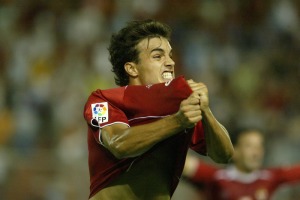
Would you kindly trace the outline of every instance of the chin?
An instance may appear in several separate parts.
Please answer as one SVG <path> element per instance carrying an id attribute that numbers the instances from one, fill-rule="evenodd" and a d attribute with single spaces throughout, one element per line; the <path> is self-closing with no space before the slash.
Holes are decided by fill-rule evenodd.
<path id="1" fill-rule="evenodd" d="M 254 171 L 260 169 L 260 165 L 253 165 L 255 166 L 251 166 L 249 167 L 250 171 Z"/>
<path id="2" fill-rule="evenodd" d="M 172 81 L 174 78 L 170 79 L 164 79 L 163 82 L 166 82 L 164 83 Z"/>

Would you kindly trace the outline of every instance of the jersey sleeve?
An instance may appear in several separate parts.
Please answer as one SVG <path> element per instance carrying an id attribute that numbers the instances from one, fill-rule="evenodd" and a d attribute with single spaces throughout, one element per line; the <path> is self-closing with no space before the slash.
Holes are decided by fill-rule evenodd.
<path id="1" fill-rule="evenodd" d="M 206 163 L 202 161 L 199 161 L 197 168 L 194 174 L 191 178 L 192 181 L 196 183 L 208 183 L 213 181 L 214 174 L 215 174 L 218 169 L 218 168 L 212 165 Z"/>
<path id="2" fill-rule="evenodd" d="M 192 139 L 190 144 L 190 148 L 198 153 L 203 154 L 201 155 L 206 155 L 207 153 L 205 138 L 205 137 L 202 121 L 198 122 L 194 129 L 193 136 L 192 134 Z"/>
<path id="3" fill-rule="evenodd" d="M 101 91 L 97 90 L 97 92 L 93 92 L 87 101 L 84 108 L 84 117 L 88 125 L 92 128 L 94 137 L 98 143 L 102 144 L 101 139 L 101 129 L 106 126 L 118 123 L 121 123 L 126 125 L 129 126 L 128 120 L 124 112 L 115 105 L 108 99 L 102 95 L 101 96 Z"/>
<path id="4" fill-rule="evenodd" d="M 296 165 L 293 165 L 288 167 L 284 167 L 276 169 L 273 170 L 275 175 L 276 175 L 277 179 L 279 184 L 289 183 L 290 184 L 296 183 L 300 183 L 300 164 Z"/>
<path id="5" fill-rule="evenodd" d="M 127 125 L 128 125 L 128 121 L 126 116 L 123 111 L 116 106 L 111 103 L 110 103 L 108 99 L 100 96 L 101 95 L 91 95 L 85 106 L 84 115 L 86 122 L 94 127 L 98 127 L 100 128 L 116 123 L 123 123 Z"/>

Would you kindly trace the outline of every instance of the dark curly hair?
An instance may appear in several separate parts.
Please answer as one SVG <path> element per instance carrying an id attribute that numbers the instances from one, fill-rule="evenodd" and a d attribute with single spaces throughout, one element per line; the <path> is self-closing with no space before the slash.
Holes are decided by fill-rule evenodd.
<path id="1" fill-rule="evenodd" d="M 118 32 L 112 35 L 110 42 L 109 48 L 108 48 L 110 55 L 110 61 L 112 65 L 112 70 L 115 74 L 115 83 L 120 86 L 128 85 L 129 81 L 129 76 L 125 70 L 124 66 L 126 62 L 132 62 L 139 63 L 139 53 L 136 47 L 139 42 L 146 38 L 150 39 L 154 37 L 163 37 L 170 41 L 171 31 L 170 27 L 167 25 L 157 21 L 149 19 L 141 21 L 132 21 L 126 24 L 128 25 L 122 29 Z"/>

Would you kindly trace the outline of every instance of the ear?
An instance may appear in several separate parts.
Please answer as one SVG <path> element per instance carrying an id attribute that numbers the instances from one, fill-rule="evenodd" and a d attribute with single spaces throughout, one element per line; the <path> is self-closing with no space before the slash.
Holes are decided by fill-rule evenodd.
<path id="1" fill-rule="evenodd" d="M 132 62 L 126 62 L 124 66 L 125 71 L 127 72 L 129 76 L 133 77 L 137 77 L 138 76 L 138 72 L 136 66 L 136 64 Z"/>

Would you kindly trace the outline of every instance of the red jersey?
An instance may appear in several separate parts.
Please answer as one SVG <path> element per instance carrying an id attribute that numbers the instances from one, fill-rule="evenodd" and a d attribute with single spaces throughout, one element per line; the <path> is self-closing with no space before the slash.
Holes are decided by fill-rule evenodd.
<path id="1" fill-rule="evenodd" d="M 197 183 L 202 183 L 204 187 L 207 194 L 207 198 L 210 200 L 269 200 L 276 189 L 281 185 L 287 183 L 294 183 L 300 180 L 300 165 L 292 166 L 290 167 L 274 168 L 259 170 L 253 172 L 248 174 L 243 173 L 239 171 L 233 166 L 223 169 L 216 168 L 215 166 L 209 165 L 201 162 L 198 167 L 196 172 L 192 180 Z"/>
<path id="2" fill-rule="evenodd" d="M 190 88 L 183 77 L 179 77 L 169 82 L 143 86 L 127 86 L 105 90 L 97 90 L 92 93 L 88 99 L 84 109 L 84 117 L 88 124 L 88 135 L 87 133 L 89 156 L 90 188 L 90 197 L 105 187 L 112 181 L 125 171 L 128 170 L 133 162 L 137 162 L 151 153 L 151 149 L 142 155 L 134 158 L 116 159 L 106 148 L 101 145 L 101 128 L 117 123 L 122 123 L 128 126 L 133 126 L 148 123 L 160 119 L 177 112 L 182 100 L 187 98 L 192 92 Z M 177 185 L 183 169 L 187 151 L 189 147 L 202 154 L 206 154 L 206 150 L 204 138 L 204 132 L 200 121 L 195 128 L 190 130 L 189 133 L 180 133 L 173 137 L 166 140 L 163 145 L 173 145 L 175 148 L 170 162 L 174 163 L 173 172 L 170 188 L 170 195 L 172 195 Z M 162 144 L 158 143 L 152 148 L 158 148 Z"/>

